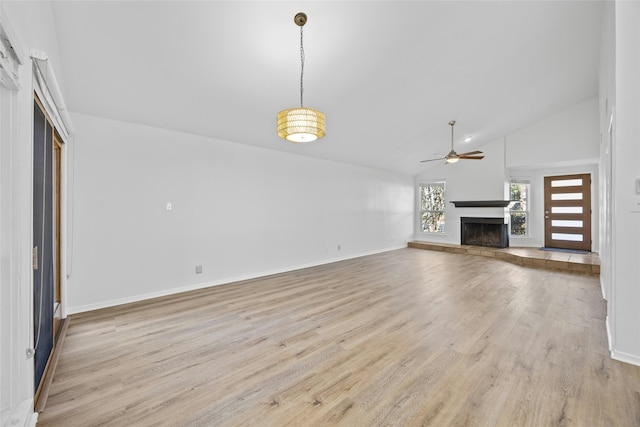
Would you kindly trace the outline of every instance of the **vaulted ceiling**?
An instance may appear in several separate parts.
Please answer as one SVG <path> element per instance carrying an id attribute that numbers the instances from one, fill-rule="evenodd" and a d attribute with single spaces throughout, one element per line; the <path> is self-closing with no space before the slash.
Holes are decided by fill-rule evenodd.
<path id="1" fill-rule="evenodd" d="M 66 101 L 70 111 L 206 136 L 223 140 L 414 175 L 432 165 L 419 162 L 438 153 L 445 154 L 449 148 L 449 121 L 455 118 L 457 151 L 468 151 L 597 94 L 602 2 L 595 1 L 227 1 L 54 1 L 53 6 Z M 300 105 L 300 33 L 292 18 L 301 10 L 309 16 L 304 31 L 305 65 L 304 104 L 327 114 L 327 137 L 312 143 L 295 145 L 280 139 L 276 133 L 276 112 Z M 464 136 L 473 136 L 470 143 L 461 142 Z"/>

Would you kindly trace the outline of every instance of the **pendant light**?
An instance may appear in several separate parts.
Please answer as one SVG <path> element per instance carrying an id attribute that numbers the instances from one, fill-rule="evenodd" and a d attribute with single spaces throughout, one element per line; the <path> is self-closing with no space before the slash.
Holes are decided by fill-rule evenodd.
<path id="1" fill-rule="evenodd" d="M 279 112 L 277 116 L 278 128 L 278 135 L 290 142 L 295 143 L 310 142 L 323 137 L 325 134 L 325 117 L 323 113 L 314 109 L 303 106 L 303 96 L 304 88 L 303 84 L 304 68 L 303 27 L 307 21 L 307 17 L 305 13 L 300 12 L 295 15 L 294 20 L 295 24 L 300 27 L 300 48 L 301 62 L 300 85 L 300 107 L 288 109 Z"/>

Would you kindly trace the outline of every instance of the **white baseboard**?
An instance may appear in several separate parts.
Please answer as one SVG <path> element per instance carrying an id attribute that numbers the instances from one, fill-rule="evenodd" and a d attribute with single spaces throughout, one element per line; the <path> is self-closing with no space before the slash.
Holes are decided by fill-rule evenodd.
<path id="1" fill-rule="evenodd" d="M 3 408 L 0 414 L 0 418 L 2 421 L 2 426 L 31 427 L 35 427 L 37 422 L 38 414 L 33 410 L 34 404 L 33 399 L 27 399 L 19 404 L 17 407 L 11 408 Z"/>
<path id="2" fill-rule="evenodd" d="M 109 300 L 91 304 L 73 307 L 68 307 L 67 314 L 73 314 L 121 305 L 140 301 L 155 298 L 216 286 L 249 280 L 267 276 L 289 272 L 302 269 L 361 257 L 406 248 L 406 243 L 403 245 L 398 245 L 380 250 L 373 251 L 329 259 L 309 263 L 300 265 L 271 270 L 245 275 L 225 278 L 213 281 L 193 284 L 186 286 L 164 290 L 117 299 Z"/>
<path id="3" fill-rule="evenodd" d="M 610 326 L 609 320 L 609 316 L 606 316 L 605 319 L 606 330 L 607 334 L 608 345 L 608 349 L 611 353 L 612 352 L 613 344 Z"/>
<path id="4" fill-rule="evenodd" d="M 611 357 L 616 360 L 631 364 L 638 366 L 640 366 L 640 356 L 614 350 L 612 350 L 611 353 Z"/>
<path id="5" fill-rule="evenodd" d="M 36 427 L 39 413 L 35 412 L 31 412 L 29 416 L 25 425 L 25 427 Z"/>
<path id="6" fill-rule="evenodd" d="M 611 328 L 609 320 L 610 320 L 609 316 L 605 316 L 605 320 L 607 335 L 609 349 L 611 358 L 619 361 L 635 365 L 640 366 L 640 355 L 636 355 L 620 351 L 614 349 L 614 344 L 612 339 Z"/>

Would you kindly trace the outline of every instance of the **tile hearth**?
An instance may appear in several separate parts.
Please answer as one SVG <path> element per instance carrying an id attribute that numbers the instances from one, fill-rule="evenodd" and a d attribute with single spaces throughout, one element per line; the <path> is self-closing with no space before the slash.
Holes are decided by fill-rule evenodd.
<path id="1" fill-rule="evenodd" d="M 537 248 L 511 247 L 503 249 L 465 245 L 458 245 L 418 241 L 408 242 L 408 247 L 428 250 L 441 251 L 487 257 L 495 258 L 526 267 L 587 274 L 596 276 L 600 274 L 600 259 L 596 253 L 581 254 L 547 251 L 542 251 Z"/>

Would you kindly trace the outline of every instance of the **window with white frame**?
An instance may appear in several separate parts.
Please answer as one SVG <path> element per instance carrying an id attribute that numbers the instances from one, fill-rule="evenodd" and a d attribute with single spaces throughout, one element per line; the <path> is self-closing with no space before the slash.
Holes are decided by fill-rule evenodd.
<path id="1" fill-rule="evenodd" d="M 529 235 L 529 212 L 530 184 L 529 180 L 523 179 L 512 179 L 510 183 L 510 200 L 511 202 L 509 206 L 510 216 L 510 235 L 516 237 L 525 237 Z"/>
<path id="2" fill-rule="evenodd" d="M 419 184 L 419 197 L 420 209 L 419 228 L 420 232 L 429 233 L 445 233 L 445 182 L 431 182 Z"/>

